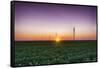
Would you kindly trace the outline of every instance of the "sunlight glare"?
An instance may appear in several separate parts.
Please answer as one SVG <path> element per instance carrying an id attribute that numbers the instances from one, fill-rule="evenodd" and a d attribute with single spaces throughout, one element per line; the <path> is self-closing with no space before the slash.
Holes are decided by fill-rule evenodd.
<path id="1" fill-rule="evenodd" d="M 60 38 L 57 37 L 55 41 L 58 42 L 60 42 Z"/>

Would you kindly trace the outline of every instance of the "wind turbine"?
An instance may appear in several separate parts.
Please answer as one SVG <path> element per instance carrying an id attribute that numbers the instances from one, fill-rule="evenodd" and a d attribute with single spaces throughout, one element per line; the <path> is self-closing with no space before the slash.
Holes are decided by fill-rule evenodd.
<path id="1" fill-rule="evenodd" d="M 73 40 L 75 40 L 75 27 L 73 27 Z"/>
<path id="2" fill-rule="evenodd" d="M 56 42 L 60 42 L 60 39 L 57 33 L 56 32 L 56 36 L 55 40 Z"/>

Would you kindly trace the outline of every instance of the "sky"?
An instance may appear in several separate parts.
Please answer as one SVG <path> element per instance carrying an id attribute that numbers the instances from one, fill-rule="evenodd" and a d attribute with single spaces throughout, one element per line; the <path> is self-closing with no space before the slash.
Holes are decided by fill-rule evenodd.
<path id="1" fill-rule="evenodd" d="M 32 41 L 41 40 L 53 40 L 57 37 L 58 37 L 62 40 L 73 40 L 73 29 L 75 26 L 75 40 L 96 40 L 96 11 L 97 13 L 96 8 L 95 6 L 89 6 L 73 5 L 62 5 L 52 4 L 34 3 L 30 3 L 16 2 L 15 5 L 15 40 L 18 41 L 30 41 L 34 40 Z"/>

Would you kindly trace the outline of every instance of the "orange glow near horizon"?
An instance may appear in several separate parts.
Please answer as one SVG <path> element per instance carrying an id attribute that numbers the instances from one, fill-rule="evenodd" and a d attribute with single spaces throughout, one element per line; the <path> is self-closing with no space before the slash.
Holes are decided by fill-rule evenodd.
<path id="1" fill-rule="evenodd" d="M 33 41 L 42 40 L 55 40 L 57 43 L 57 41 L 66 40 L 73 40 L 73 34 L 71 33 L 65 33 L 59 34 L 59 32 L 57 37 L 56 35 L 51 33 L 50 34 L 48 33 L 43 34 L 45 33 L 38 34 L 26 33 L 22 33 L 18 32 L 20 33 L 16 32 L 15 35 L 15 40 L 18 41 L 22 41 L 20 40 L 24 41 L 28 41 L 33 40 Z M 94 39 L 95 41 L 96 37 L 96 34 L 94 33 L 76 33 L 75 39 L 78 40 L 86 40 L 90 39 L 90 40 Z"/>
<path id="2" fill-rule="evenodd" d="M 57 42 L 60 42 L 61 39 L 58 37 L 54 40 Z"/>

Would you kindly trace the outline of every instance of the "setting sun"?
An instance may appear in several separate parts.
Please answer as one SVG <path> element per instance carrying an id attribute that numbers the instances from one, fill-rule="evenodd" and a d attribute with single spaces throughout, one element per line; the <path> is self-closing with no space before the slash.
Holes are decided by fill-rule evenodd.
<path id="1" fill-rule="evenodd" d="M 60 42 L 60 38 L 58 36 L 55 40 L 56 42 Z"/>

